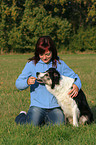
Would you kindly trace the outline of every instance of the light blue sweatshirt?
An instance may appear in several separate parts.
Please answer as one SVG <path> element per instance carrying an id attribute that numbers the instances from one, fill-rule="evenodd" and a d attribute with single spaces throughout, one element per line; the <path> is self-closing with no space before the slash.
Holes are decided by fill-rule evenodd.
<path id="1" fill-rule="evenodd" d="M 38 107 L 50 109 L 50 108 L 59 107 L 59 106 L 56 99 L 53 95 L 48 92 L 45 86 L 46 85 L 40 84 L 36 81 L 35 80 L 35 84 L 31 85 L 30 86 L 30 90 L 31 102 L 30 106 L 36 106 Z M 21 73 L 16 81 L 16 85 L 17 89 L 22 90 L 23 90 L 29 87 L 29 85 L 27 83 L 28 78 L 31 76 L 36 77 L 36 72 L 44 72 L 50 68 L 51 66 L 52 68 L 52 62 L 48 63 L 50 64 L 45 64 L 42 60 L 38 60 L 40 61 L 35 65 L 33 61 L 31 61 L 25 65 L 24 69 L 23 69 L 22 73 Z M 73 78 L 77 78 L 77 80 L 75 82 L 76 86 L 77 85 L 80 91 L 81 86 L 81 82 L 79 77 L 78 75 L 74 73 L 74 71 L 67 66 L 64 61 L 60 60 L 61 64 L 60 65 L 57 61 L 57 69 L 61 75 L 67 76 Z"/>

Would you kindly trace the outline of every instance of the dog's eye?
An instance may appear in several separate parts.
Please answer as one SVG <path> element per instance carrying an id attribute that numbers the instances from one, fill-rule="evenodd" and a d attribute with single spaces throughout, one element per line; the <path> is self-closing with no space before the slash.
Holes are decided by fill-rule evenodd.
<path id="1" fill-rule="evenodd" d="M 50 80 L 50 78 L 47 78 L 47 80 Z"/>
<path id="2" fill-rule="evenodd" d="M 45 76 L 48 76 L 48 74 L 45 74 Z"/>

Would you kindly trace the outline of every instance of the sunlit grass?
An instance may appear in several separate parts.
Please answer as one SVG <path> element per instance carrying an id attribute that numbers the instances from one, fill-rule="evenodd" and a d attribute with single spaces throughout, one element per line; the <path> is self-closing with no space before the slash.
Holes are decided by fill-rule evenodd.
<path id="1" fill-rule="evenodd" d="M 81 126 L 78 128 L 76 128 L 70 125 L 64 126 L 66 125 L 56 126 L 51 126 L 35 127 L 28 125 L 24 126 L 16 125 L 14 120 L 18 113 L 22 110 L 28 111 L 30 103 L 30 97 L 29 88 L 26 90 L 22 91 L 18 91 L 15 86 L 15 82 L 19 74 L 20 74 L 26 63 L 28 58 L 32 56 L 32 54 L 28 54 L 24 55 L 4 55 L 0 56 L 0 144 L 3 145 L 31 145 L 49 145 L 47 144 L 53 145 L 76 144 L 82 145 L 87 144 L 91 145 L 95 143 L 96 141 L 96 124 L 95 126 L 96 120 L 96 54 L 70 54 L 63 55 L 65 54 L 59 54 L 60 58 L 64 60 L 66 64 L 68 64 L 79 76 L 82 82 L 82 88 L 84 91 L 86 95 L 89 104 L 92 110 L 94 115 L 95 123 L 92 124 L 88 126 Z"/>

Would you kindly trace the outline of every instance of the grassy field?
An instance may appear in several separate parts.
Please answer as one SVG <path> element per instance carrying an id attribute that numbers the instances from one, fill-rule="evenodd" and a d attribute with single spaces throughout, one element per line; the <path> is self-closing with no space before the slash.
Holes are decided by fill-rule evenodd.
<path id="1" fill-rule="evenodd" d="M 60 58 L 64 60 L 79 76 L 82 82 L 82 88 L 84 91 L 87 97 L 88 102 L 91 108 L 94 115 L 95 120 L 93 124 L 84 126 L 80 126 L 76 128 L 71 125 L 49 126 L 38 127 L 34 127 L 31 125 L 21 126 L 19 125 L 17 126 L 14 121 L 19 112 L 22 110 L 28 111 L 30 103 L 30 99 L 29 88 L 26 90 L 22 91 L 18 91 L 15 86 L 15 82 L 18 76 L 21 72 L 26 63 L 28 58 L 31 57 L 31 53 L 26 55 L 4 55 L 0 56 L 0 145 L 78 145 L 95 145 L 96 143 L 96 54 L 59 54 Z"/>

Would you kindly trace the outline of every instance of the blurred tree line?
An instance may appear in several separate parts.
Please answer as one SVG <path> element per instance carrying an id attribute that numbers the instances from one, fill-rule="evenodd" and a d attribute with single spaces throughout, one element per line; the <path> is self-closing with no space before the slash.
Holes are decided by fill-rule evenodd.
<path id="1" fill-rule="evenodd" d="M 0 53 L 17 52 L 23 53 L 25 52 L 29 52 L 33 51 L 37 40 L 40 36 L 45 35 L 50 35 L 53 39 L 58 49 L 62 49 L 76 51 L 74 50 L 84 51 L 87 49 L 92 50 L 96 50 L 96 9 L 96 1 L 94 0 L 69 0 L 71 1 L 65 0 L 13 0 L 1 0 L 0 3 Z"/>

